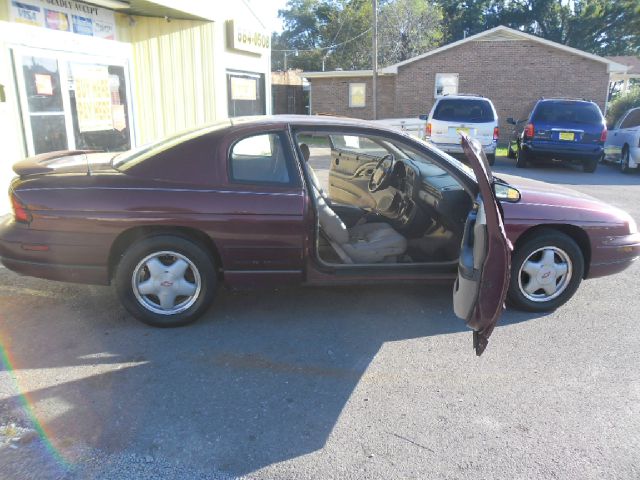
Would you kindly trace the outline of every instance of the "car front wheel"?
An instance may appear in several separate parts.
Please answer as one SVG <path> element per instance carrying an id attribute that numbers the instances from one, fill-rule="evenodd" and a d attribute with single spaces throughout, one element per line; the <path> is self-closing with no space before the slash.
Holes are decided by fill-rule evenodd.
<path id="1" fill-rule="evenodd" d="M 517 308 L 529 311 L 540 312 L 553 310 L 561 306 L 571 298 L 580 284 L 584 273 L 584 259 L 580 248 L 572 238 L 561 232 L 548 229 L 538 231 L 517 248 L 513 255 L 510 284 L 508 294 L 509 303 Z"/>
<path id="2" fill-rule="evenodd" d="M 122 304 L 131 314 L 143 322 L 156 327 L 176 327 L 186 325 L 194 321 L 205 312 L 212 302 L 217 282 L 215 268 L 212 257 L 199 245 L 189 239 L 170 235 L 159 235 L 138 241 L 125 252 L 118 266 L 115 276 L 116 290 Z"/>

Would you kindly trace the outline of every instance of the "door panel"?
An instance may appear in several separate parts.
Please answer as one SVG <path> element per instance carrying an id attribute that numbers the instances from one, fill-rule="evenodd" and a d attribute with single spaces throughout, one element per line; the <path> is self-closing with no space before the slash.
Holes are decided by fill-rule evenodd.
<path id="1" fill-rule="evenodd" d="M 368 189 L 368 183 L 371 175 L 379 160 L 379 157 L 332 148 L 331 153 L 331 162 L 329 176 L 329 198 L 334 202 L 357 206 L 363 208 L 373 208 L 376 204 L 375 199 Z"/>
<path id="2" fill-rule="evenodd" d="M 479 143 L 470 139 L 466 134 L 462 134 L 462 146 L 476 177 L 479 192 L 474 207 L 468 216 L 463 237 L 459 262 L 459 270 L 453 293 L 454 312 L 474 330 L 474 340 L 473 345 L 477 355 L 481 355 L 488 343 L 489 338 L 503 310 L 509 282 L 511 253 L 512 248 L 504 229 L 500 206 L 493 190 L 493 178 L 486 158 Z"/>

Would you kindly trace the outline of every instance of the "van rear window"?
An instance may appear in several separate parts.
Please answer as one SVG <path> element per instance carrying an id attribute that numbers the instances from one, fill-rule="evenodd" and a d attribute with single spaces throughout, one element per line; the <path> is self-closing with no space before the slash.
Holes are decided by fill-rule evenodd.
<path id="1" fill-rule="evenodd" d="M 531 122 L 556 123 L 572 123 L 598 125 L 602 124 L 603 118 L 599 109 L 594 103 L 580 102 L 555 102 L 557 101 L 550 102 L 549 101 L 539 103 L 532 116 Z"/>
<path id="2" fill-rule="evenodd" d="M 494 113 L 489 102 L 485 100 L 469 99 L 441 99 L 436 107 L 433 116 L 434 120 L 471 123 L 486 123 L 494 121 Z"/>

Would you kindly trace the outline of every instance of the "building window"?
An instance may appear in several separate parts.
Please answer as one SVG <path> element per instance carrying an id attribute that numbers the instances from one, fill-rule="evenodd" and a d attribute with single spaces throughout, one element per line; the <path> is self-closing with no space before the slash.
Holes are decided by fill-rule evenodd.
<path id="1" fill-rule="evenodd" d="M 247 72 L 235 72 L 227 71 L 228 103 L 228 116 L 233 117 L 251 115 L 264 115 L 266 112 L 265 95 L 265 83 L 264 74 L 260 74 Z"/>
<path id="2" fill-rule="evenodd" d="M 458 73 L 436 73 L 435 80 L 435 86 L 434 97 L 438 97 L 444 95 L 454 95 L 458 93 Z"/>
<path id="3" fill-rule="evenodd" d="M 230 157 L 231 179 L 243 183 L 267 183 L 290 184 L 290 176 L 283 144 L 278 134 L 262 134 L 244 138 L 233 145 Z"/>
<path id="4" fill-rule="evenodd" d="M 366 103 L 366 83 L 349 83 L 349 107 L 356 108 L 365 107 Z"/>

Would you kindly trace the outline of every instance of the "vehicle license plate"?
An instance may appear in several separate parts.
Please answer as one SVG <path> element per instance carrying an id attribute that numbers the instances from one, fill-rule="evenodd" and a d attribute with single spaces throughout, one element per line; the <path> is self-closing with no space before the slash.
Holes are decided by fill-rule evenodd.
<path id="1" fill-rule="evenodd" d="M 469 128 L 456 128 L 456 133 L 462 133 L 469 134 L 470 130 Z"/>
<path id="2" fill-rule="evenodd" d="M 575 134 L 572 132 L 560 132 L 559 135 L 559 139 L 562 140 L 573 141 L 575 138 Z"/>

